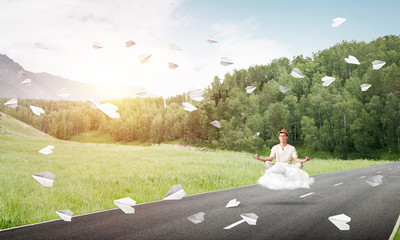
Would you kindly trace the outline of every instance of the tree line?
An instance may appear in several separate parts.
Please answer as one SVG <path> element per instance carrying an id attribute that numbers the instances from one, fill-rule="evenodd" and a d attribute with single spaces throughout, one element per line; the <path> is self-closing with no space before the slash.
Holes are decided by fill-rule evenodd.
<path id="1" fill-rule="evenodd" d="M 158 143 L 178 140 L 188 143 L 214 148 L 253 152 L 266 151 L 279 141 L 275 134 L 284 127 L 290 134 L 288 142 L 296 146 L 302 146 L 308 150 L 329 152 L 344 159 L 353 152 L 362 157 L 367 157 L 376 150 L 400 152 L 400 36 L 389 35 L 377 39 L 369 43 L 352 41 L 344 41 L 328 49 L 315 53 L 310 57 L 297 56 L 290 60 L 286 58 L 275 59 L 267 65 L 257 65 L 244 69 L 236 70 L 231 74 L 227 73 L 222 80 L 216 77 L 204 91 L 204 100 L 199 102 L 192 100 L 187 93 L 166 99 L 166 109 L 163 98 L 135 98 L 113 99 L 106 101 L 119 107 L 120 119 L 111 119 L 85 102 L 30 99 L 18 99 L 20 105 L 14 109 L 8 108 L 3 105 L 8 99 L 1 99 L 0 110 L 59 139 L 68 140 L 73 135 L 78 135 L 90 131 L 97 131 L 110 134 L 115 141 L 128 142 L 134 141 Z M 46 111 L 46 115 L 38 116 L 32 114 L 29 105 L 41 107 Z M 327 87 L 322 86 L 321 79 L 326 75 L 337 79 Z M 387 62 L 380 70 L 373 70 L 371 61 L 380 60 Z M 356 56 L 361 65 L 348 64 L 343 60 L 350 55 Z M 196 111 L 188 112 L 183 109 L 182 103 L 186 101 L 197 107 Z M 304 74 L 304 78 L 295 78 L 290 75 L 293 68 L 298 68 Z M 372 84 L 368 91 L 361 91 L 360 84 Z M 215 120 L 221 121 L 221 128 L 216 128 L 209 123 Z M 244 89 L 248 86 L 255 86 L 256 90 L 249 94 Z M 291 89 L 285 94 L 278 90 L 280 85 Z"/>

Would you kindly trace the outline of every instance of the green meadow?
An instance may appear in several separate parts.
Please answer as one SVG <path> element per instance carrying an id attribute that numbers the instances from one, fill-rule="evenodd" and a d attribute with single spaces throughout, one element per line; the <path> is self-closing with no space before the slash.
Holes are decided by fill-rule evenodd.
<path id="1" fill-rule="evenodd" d="M 133 198 L 138 203 L 161 200 L 172 186 L 181 183 L 187 195 L 247 185 L 256 184 L 259 177 L 264 173 L 265 169 L 262 163 L 253 159 L 251 153 L 213 150 L 201 150 L 190 147 L 182 147 L 178 148 L 172 144 L 167 144 L 148 146 L 136 146 L 116 144 L 82 143 L 56 140 L 0 112 L 0 229 L 7 228 L 59 218 L 55 210 L 70 209 L 75 215 L 112 208 L 116 208 L 112 200 L 127 197 Z M 310 175 L 334 171 L 383 164 L 391 161 L 320 159 L 314 159 L 305 165 L 305 169 Z M 44 187 L 32 178 L 32 174 L 38 173 L 48 171 L 56 175 L 53 187 Z M 52 155 L 44 155 L 37 152 L 48 145 L 55 145 Z"/>

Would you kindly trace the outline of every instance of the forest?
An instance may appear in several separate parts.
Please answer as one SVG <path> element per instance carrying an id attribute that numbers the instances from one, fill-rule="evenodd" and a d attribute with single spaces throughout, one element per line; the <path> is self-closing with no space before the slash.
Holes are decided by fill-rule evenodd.
<path id="1" fill-rule="evenodd" d="M 18 108 L 10 108 L 3 105 L 10 99 L 0 99 L 0 111 L 5 113 L 61 140 L 69 140 L 74 135 L 79 135 L 91 131 L 108 134 L 117 142 L 129 142 L 136 141 L 157 144 L 165 142 L 178 141 L 192 145 L 221 149 L 252 152 L 268 152 L 270 147 L 278 143 L 277 132 L 284 127 L 290 133 L 288 143 L 314 153 L 325 152 L 340 158 L 380 158 L 379 153 L 392 154 L 398 157 L 400 152 L 400 36 L 388 35 L 369 42 L 343 41 L 327 49 L 313 53 L 312 57 L 295 56 L 292 60 L 285 58 L 276 59 L 265 65 L 257 65 L 244 69 L 235 69 L 232 74 L 228 73 L 221 79 L 215 77 L 210 85 L 204 90 L 203 101 L 196 101 L 190 98 L 188 93 L 168 98 L 164 107 L 164 98 L 139 98 L 109 99 L 101 103 L 111 103 L 118 107 L 119 118 L 112 119 L 97 109 L 91 107 L 88 102 L 70 101 L 59 101 L 40 99 L 18 99 Z M 32 113 L 30 105 L 43 108 L 46 113 L 38 117 Z M 385 61 L 385 65 L 378 70 L 374 70 L 371 63 L 376 60 Z M 322 86 L 322 79 L 325 75 L 336 79 L 328 86 Z M 356 57 L 361 64 L 348 64 L 344 59 L 350 55 Z M 290 75 L 295 67 L 304 74 L 304 78 L 296 78 Z M 188 102 L 198 109 L 190 112 L 184 110 L 183 102 Z M 221 123 L 220 129 L 210 124 L 214 119 Z M 361 84 L 372 84 L 366 92 L 361 89 Z M 248 86 L 257 87 L 252 93 L 245 92 Z M 284 93 L 279 90 L 281 85 L 291 89 Z"/>

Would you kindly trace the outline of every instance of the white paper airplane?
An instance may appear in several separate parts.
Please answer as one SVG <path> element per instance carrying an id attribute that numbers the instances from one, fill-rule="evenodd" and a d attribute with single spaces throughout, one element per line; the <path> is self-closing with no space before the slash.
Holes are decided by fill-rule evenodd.
<path id="1" fill-rule="evenodd" d="M 184 110 L 189 111 L 189 112 L 197 110 L 197 108 L 191 104 L 187 102 L 183 102 Z"/>
<path id="2" fill-rule="evenodd" d="M 65 88 L 61 89 L 61 90 L 57 92 L 57 95 L 64 98 L 68 97 L 70 95 L 66 89 Z"/>
<path id="3" fill-rule="evenodd" d="M 362 91 L 367 91 L 371 86 L 371 84 L 363 84 L 360 86 Z"/>
<path id="4" fill-rule="evenodd" d="M 322 86 L 329 86 L 334 80 L 335 82 L 335 78 L 327 76 L 326 76 L 322 78 L 322 82 L 323 80 Z"/>
<path id="5" fill-rule="evenodd" d="M 116 112 L 118 109 L 118 107 L 110 103 L 105 103 L 97 106 L 97 108 L 111 118 L 120 118 L 120 114 Z"/>
<path id="6" fill-rule="evenodd" d="M 71 222 L 71 217 L 72 219 L 73 212 L 68 209 L 64 210 L 57 210 L 56 213 L 65 221 Z"/>
<path id="7" fill-rule="evenodd" d="M 186 194 L 183 189 L 181 184 L 177 185 L 174 185 L 167 193 L 164 198 L 164 200 L 178 200 L 183 198 Z"/>
<path id="8" fill-rule="evenodd" d="M 143 64 L 147 63 L 150 58 L 152 55 L 150 54 L 144 54 L 140 56 L 139 55 L 139 59 L 142 64 Z"/>
<path id="9" fill-rule="evenodd" d="M 241 202 L 237 201 L 237 199 L 234 199 L 230 200 L 226 206 L 226 208 L 228 208 L 237 207 L 240 203 Z"/>
<path id="10" fill-rule="evenodd" d="M 255 138 L 260 135 L 260 132 L 256 132 L 256 134 L 252 137 Z"/>
<path id="11" fill-rule="evenodd" d="M 45 114 L 45 112 L 42 108 L 33 106 L 30 106 L 30 107 L 32 111 L 35 115 L 40 116 L 41 114 Z"/>
<path id="12" fill-rule="evenodd" d="M 100 104 L 88 98 L 87 100 L 91 107 L 97 109 L 97 106 Z"/>
<path id="13" fill-rule="evenodd" d="M 293 69 L 290 75 L 294 77 L 295 78 L 304 78 L 304 76 L 300 70 L 296 68 L 293 68 Z"/>
<path id="14" fill-rule="evenodd" d="M 226 57 L 221 57 L 221 59 L 220 64 L 224 66 L 227 66 L 233 64 L 233 62 L 229 59 Z"/>
<path id="15" fill-rule="evenodd" d="M 246 88 L 246 92 L 249 94 L 253 92 L 256 88 L 255 86 L 249 86 L 247 87 Z"/>
<path id="16" fill-rule="evenodd" d="M 15 98 L 13 98 L 11 99 L 5 103 L 4 102 L 4 106 L 12 108 L 14 108 L 18 107 L 18 100 Z"/>
<path id="17" fill-rule="evenodd" d="M 194 214 L 188 217 L 187 219 L 194 223 L 195 224 L 197 224 L 203 221 L 204 221 L 204 217 L 205 213 L 201 212 Z"/>
<path id="18" fill-rule="evenodd" d="M 204 99 L 203 94 L 203 90 L 201 89 L 196 89 L 189 91 L 189 97 L 192 99 L 196 101 L 202 101 Z"/>
<path id="19" fill-rule="evenodd" d="M 135 209 L 133 207 L 136 203 L 137 202 L 128 197 L 125 198 L 119 199 L 113 201 L 123 212 L 127 214 L 131 214 L 135 213 Z"/>
<path id="20" fill-rule="evenodd" d="M 36 48 L 47 50 L 47 47 L 43 44 L 39 42 L 36 42 L 35 45 Z"/>
<path id="21" fill-rule="evenodd" d="M 289 91 L 291 89 L 284 86 L 279 86 L 279 91 L 282 91 L 280 92 L 285 93 Z"/>
<path id="22" fill-rule="evenodd" d="M 93 42 L 92 47 L 95 49 L 100 49 L 104 47 L 99 43 L 97 42 Z"/>
<path id="23" fill-rule="evenodd" d="M 201 63 L 195 66 L 194 67 L 193 69 L 198 72 L 205 67 L 208 63 Z"/>
<path id="24" fill-rule="evenodd" d="M 175 69 L 180 65 L 174 64 L 176 63 L 169 62 L 168 65 L 169 68 L 171 69 Z"/>
<path id="25" fill-rule="evenodd" d="M 169 50 L 182 51 L 182 49 L 177 45 L 173 43 L 170 43 L 169 46 Z"/>
<path id="26" fill-rule="evenodd" d="M 55 148 L 54 147 L 53 145 L 49 145 L 39 151 L 41 153 L 47 155 L 52 153 L 54 151 L 51 151 Z"/>
<path id="27" fill-rule="evenodd" d="M 44 172 L 40 173 L 34 174 L 31 176 L 41 184 L 46 187 L 51 187 L 53 186 L 53 182 L 55 177 L 55 175 L 50 172 Z"/>
<path id="28" fill-rule="evenodd" d="M 346 20 L 347 19 L 338 17 L 332 20 L 332 27 L 337 27 L 346 21 Z"/>
<path id="29" fill-rule="evenodd" d="M 381 184 L 382 184 L 382 180 L 383 176 L 381 175 L 378 175 L 371 177 L 366 180 L 365 182 L 372 186 L 373 187 L 375 187 Z"/>
<path id="30" fill-rule="evenodd" d="M 136 44 L 137 43 L 131 40 L 130 40 L 126 42 L 126 48 L 128 48 Z"/>
<path id="31" fill-rule="evenodd" d="M 243 219 L 228 226 L 223 229 L 230 229 L 244 222 L 246 222 L 250 225 L 256 225 L 256 224 L 258 217 L 256 214 L 252 213 L 244 213 L 246 214 L 241 214 L 241 216 Z"/>
<path id="32" fill-rule="evenodd" d="M 220 128 L 221 127 L 221 123 L 219 121 L 215 120 L 209 123 L 215 127 Z"/>
<path id="33" fill-rule="evenodd" d="M 219 42 L 212 37 L 208 37 L 207 42 L 213 44 L 211 43 L 216 43 Z"/>
<path id="34" fill-rule="evenodd" d="M 376 60 L 372 62 L 373 68 L 373 70 L 377 70 L 379 69 L 386 64 L 386 62 L 378 60 Z"/>
<path id="35" fill-rule="evenodd" d="M 346 60 L 345 61 L 350 64 L 353 64 L 360 65 L 360 63 L 357 59 L 356 57 L 349 55 L 349 57 L 344 59 Z"/>
<path id="36" fill-rule="evenodd" d="M 342 214 L 338 215 L 332 216 L 328 218 L 333 224 L 341 230 L 350 230 L 350 226 L 347 223 L 351 221 L 351 218 L 348 216 L 344 214 Z"/>
<path id="37" fill-rule="evenodd" d="M 20 83 L 23 85 L 28 85 L 32 82 L 31 79 L 28 78 L 26 79 Z"/>

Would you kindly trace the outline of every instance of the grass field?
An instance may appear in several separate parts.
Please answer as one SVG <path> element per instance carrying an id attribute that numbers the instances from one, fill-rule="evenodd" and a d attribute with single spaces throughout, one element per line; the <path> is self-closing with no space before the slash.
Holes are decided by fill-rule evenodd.
<path id="1" fill-rule="evenodd" d="M 138 203 L 161 200 L 172 186 L 181 183 L 187 195 L 246 185 L 256 184 L 259 177 L 264 173 L 265 169 L 262 163 L 253 159 L 249 153 L 210 150 L 198 151 L 193 148 L 183 148 L 175 149 L 174 145 L 158 145 L 147 147 L 123 145 L 59 141 L 41 133 L 5 115 L 0 116 L 0 229 L 59 218 L 55 210 L 69 209 L 76 215 L 115 207 L 113 200 L 126 197 L 132 198 Z M 383 164 L 391 161 L 373 161 L 363 160 L 347 161 L 332 159 L 327 160 L 313 159 L 304 168 L 310 175 L 333 171 Z M 54 182 L 54 186 L 50 188 L 44 187 L 32 178 L 32 174 L 49 171 L 56 175 Z M 44 155 L 37 152 L 48 145 L 54 145 L 55 149 L 51 155 Z"/>

